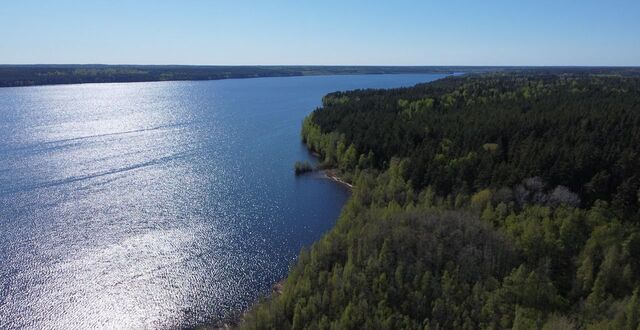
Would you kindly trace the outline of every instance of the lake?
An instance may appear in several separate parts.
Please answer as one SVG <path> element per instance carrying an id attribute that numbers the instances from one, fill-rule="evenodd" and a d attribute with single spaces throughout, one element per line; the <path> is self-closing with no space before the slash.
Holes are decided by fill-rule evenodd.
<path id="1" fill-rule="evenodd" d="M 323 94 L 338 90 L 408 86 L 436 79 L 444 75 L 409 74 L 395 75 L 325 76 L 179 82 L 67 85 L 0 89 L 0 328 L 68 329 L 79 328 L 180 328 L 219 321 L 248 307 L 260 296 L 269 293 L 273 283 L 286 276 L 287 270 L 303 246 L 308 246 L 331 228 L 350 193 L 342 186 L 317 175 L 294 177 L 293 165 L 296 160 L 313 160 L 300 141 L 299 133 L 302 119 L 320 104 Z"/>

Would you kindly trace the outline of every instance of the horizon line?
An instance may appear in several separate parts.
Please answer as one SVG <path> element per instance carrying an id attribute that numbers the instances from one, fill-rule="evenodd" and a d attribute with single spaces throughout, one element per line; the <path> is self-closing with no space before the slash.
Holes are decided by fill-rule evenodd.
<path id="1" fill-rule="evenodd" d="M 0 66 L 95 66 L 173 66 L 196 67 L 426 67 L 474 67 L 481 68 L 485 67 L 504 68 L 640 68 L 640 64 L 636 65 L 593 65 L 571 64 L 556 64 L 550 65 L 528 64 L 521 65 L 515 64 L 496 65 L 494 64 L 489 65 L 473 64 L 177 64 L 173 63 L 169 64 L 155 64 L 123 63 L 111 64 L 105 63 L 0 63 Z"/>

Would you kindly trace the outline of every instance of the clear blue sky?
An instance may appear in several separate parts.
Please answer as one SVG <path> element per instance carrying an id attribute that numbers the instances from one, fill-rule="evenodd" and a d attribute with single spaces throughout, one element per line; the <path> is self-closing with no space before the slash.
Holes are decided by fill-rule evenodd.
<path id="1" fill-rule="evenodd" d="M 94 63 L 117 64 L 252 64 L 473 65 L 640 65 L 640 0 L 612 0 L 458 1 L 358 1 L 354 0 L 290 1 L 214 1 L 185 0 L 181 1 L 109 0 L 60 1 L 2 0 L 0 7 L 0 63 Z"/>

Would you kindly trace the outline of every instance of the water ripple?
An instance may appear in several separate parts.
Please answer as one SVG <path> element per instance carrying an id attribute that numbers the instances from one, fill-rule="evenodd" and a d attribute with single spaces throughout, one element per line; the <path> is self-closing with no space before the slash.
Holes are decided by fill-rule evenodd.
<path id="1" fill-rule="evenodd" d="M 299 124 L 307 113 L 319 105 L 322 95 L 335 90 L 368 87 L 391 87 L 435 79 L 433 75 L 394 75 L 279 78 L 194 82 L 99 84 L 0 89 L 0 266 L 0 329 L 84 329 L 179 328 L 220 322 L 246 308 L 283 276 L 303 245 L 310 244 L 331 227 L 349 193 L 343 187 L 313 176 L 295 178 L 292 174 L 292 163 L 311 157 L 299 141 Z"/>

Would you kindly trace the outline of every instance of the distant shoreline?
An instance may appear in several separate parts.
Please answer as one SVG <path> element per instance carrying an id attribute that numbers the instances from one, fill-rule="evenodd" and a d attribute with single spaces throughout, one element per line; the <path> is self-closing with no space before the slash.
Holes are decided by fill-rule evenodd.
<path id="1" fill-rule="evenodd" d="M 197 81 L 252 78 L 281 77 L 331 75 L 395 74 L 452 74 L 458 72 L 475 72 L 499 69 L 495 67 L 432 66 L 203 66 L 151 65 L 0 65 L 0 87 L 17 87 L 72 84 L 101 83 L 149 82 L 164 81 Z"/>
<path id="2" fill-rule="evenodd" d="M 612 67 L 554 66 L 402 66 L 314 65 L 279 65 L 226 66 L 214 65 L 210 66 L 194 65 L 118 65 L 82 64 L 0 64 L 0 87 L 17 87 L 95 83 L 155 82 L 164 81 L 200 81 L 249 78 L 288 77 L 331 75 L 406 74 L 439 74 L 474 73 L 504 71 L 527 71 L 531 70 L 568 73 L 573 71 L 588 72 L 596 74 L 605 73 Z M 640 67 L 618 67 L 622 75 L 640 72 Z"/>

